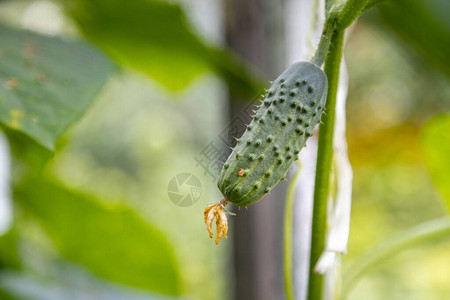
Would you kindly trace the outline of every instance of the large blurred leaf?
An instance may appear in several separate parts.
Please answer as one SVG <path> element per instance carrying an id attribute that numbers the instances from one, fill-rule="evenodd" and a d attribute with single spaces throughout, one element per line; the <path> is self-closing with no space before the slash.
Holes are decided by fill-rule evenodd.
<path id="1" fill-rule="evenodd" d="M 161 233 L 147 224 L 131 210 L 124 206 L 106 207 L 90 197 L 71 191 L 60 185 L 46 181 L 37 179 L 26 181 L 15 189 L 15 199 L 25 211 L 34 216 L 48 234 L 61 254 L 69 260 L 85 266 L 98 276 L 130 286 L 169 295 L 180 295 L 180 280 L 172 248 Z"/>
<path id="2" fill-rule="evenodd" d="M 21 181 L 24 176 L 36 176 L 40 175 L 48 160 L 53 157 L 53 153 L 46 148 L 44 148 L 34 140 L 29 138 L 20 132 L 3 128 L 4 132 L 8 138 L 11 151 L 11 162 L 12 160 L 11 176 L 10 180 L 12 185 Z M 63 138 L 58 140 L 57 144 L 57 148 L 60 148 L 59 144 L 64 140 Z"/>
<path id="3" fill-rule="evenodd" d="M 422 134 L 422 145 L 425 162 L 431 175 L 433 180 L 443 196 L 446 202 L 449 213 L 450 211 L 450 114 L 444 114 L 435 117 L 428 122 L 423 129 Z"/>
<path id="4" fill-rule="evenodd" d="M 426 60 L 435 67 L 450 76 L 450 57 L 449 53 L 450 45 L 450 19 L 448 16 L 450 9 L 450 1 L 446 0 L 392 0 L 386 1 L 379 5 L 379 12 L 384 24 Z"/>
<path id="5" fill-rule="evenodd" d="M 126 2 L 119 0 L 65 0 L 70 14 L 78 23 L 81 30 L 87 38 L 98 45 L 113 58 L 123 64 L 141 71 L 173 90 L 180 90 L 190 83 L 195 77 L 207 70 L 212 70 L 225 78 L 231 87 L 242 94 L 253 97 L 260 91 L 260 86 L 254 82 L 245 69 L 242 63 L 225 51 L 211 48 L 207 46 L 190 30 L 184 14 L 179 5 L 156 0 L 135 0 Z"/>
<path id="6" fill-rule="evenodd" d="M 55 300 L 157 300 L 169 300 L 182 299 L 142 291 L 121 286 L 102 281 L 89 274 L 71 266 L 63 266 L 58 269 L 52 270 L 50 275 L 48 271 L 44 274 L 37 272 L 28 272 L 24 271 L 20 272 L 9 270 L 4 270 L 0 272 L 0 296 L 3 296 L 1 290 L 10 295 L 11 299 Z"/>
<path id="7" fill-rule="evenodd" d="M 54 147 L 54 142 L 66 129 L 73 122 L 86 110 L 106 80 L 108 74 L 112 69 L 111 63 L 100 52 L 85 44 L 65 41 L 58 38 L 45 37 L 37 34 L 23 31 L 15 30 L 0 26 L 0 122 L 5 126 L 24 133 L 52 151 Z"/>
<path id="8" fill-rule="evenodd" d="M 20 269 L 21 264 L 16 243 L 16 235 L 15 230 L 11 230 L 0 237 L 0 269 L 9 268 L 16 269 Z"/>

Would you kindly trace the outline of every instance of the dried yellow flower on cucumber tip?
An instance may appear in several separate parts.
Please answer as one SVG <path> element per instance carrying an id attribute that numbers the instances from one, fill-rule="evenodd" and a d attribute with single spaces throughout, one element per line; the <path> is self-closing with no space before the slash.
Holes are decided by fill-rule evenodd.
<path id="1" fill-rule="evenodd" d="M 208 233 L 210 238 L 214 237 L 213 236 L 212 226 L 215 217 L 216 219 L 216 223 L 217 235 L 215 241 L 216 245 L 220 241 L 221 237 L 227 238 L 228 224 L 227 220 L 226 213 L 233 215 L 233 213 L 227 211 L 225 208 L 228 203 L 226 199 L 222 199 L 219 203 L 214 203 L 210 204 L 205 208 L 204 215 L 204 220 L 207 226 Z"/>

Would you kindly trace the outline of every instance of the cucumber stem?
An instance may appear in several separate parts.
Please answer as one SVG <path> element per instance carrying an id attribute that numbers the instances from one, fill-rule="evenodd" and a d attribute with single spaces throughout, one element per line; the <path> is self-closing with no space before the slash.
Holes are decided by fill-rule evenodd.
<path id="1" fill-rule="evenodd" d="M 331 38 L 333 34 L 335 27 L 335 13 L 332 12 L 328 17 L 324 25 L 324 26 L 320 40 L 317 48 L 313 56 L 310 61 L 320 67 L 321 67 L 324 62 L 330 46 Z"/>
<path id="2" fill-rule="evenodd" d="M 323 123 L 320 123 L 318 141 L 318 152 L 316 170 L 314 197 L 310 259 L 308 293 L 308 300 L 316 300 L 321 299 L 323 276 L 314 272 L 314 268 L 325 246 L 327 201 L 329 194 L 329 183 L 333 151 L 333 138 L 335 118 L 335 109 L 339 75 L 340 64 L 342 56 L 343 39 L 344 31 L 335 30 L 331 38 L 331 42 L 329 52 L 326 58 L 324 70 L 328 79 L 328 92 L 325 112 L 322 116 Z"/>

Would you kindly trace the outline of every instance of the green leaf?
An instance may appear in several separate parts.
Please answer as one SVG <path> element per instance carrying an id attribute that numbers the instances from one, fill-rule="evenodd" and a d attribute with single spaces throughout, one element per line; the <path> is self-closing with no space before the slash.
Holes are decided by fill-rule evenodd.
<path id="1" fill-rule="evenodd" d="M 109 283 L 101 280 L 73 266 L 72 265 L 58 265 L 59 269 L 53 268 L 49 270 L 47 269 L 45 273 L 33 270 L 32 272 L 26 271 L 19 272 L 10 270 L 4 270 L 0 272 L 0 296 L 2 296 L 2 289 L 4 294 L 11 295 L 7 299 L 60 300 L 130 300 L 169 300 L 182 299 L 157 294 L 115 285 Z"/>
<path id="2" fill-rule="evenodd" d="M 8 232 L 0 237 L 0 269 L 8 268 L 17 269 L 21 269 L 21 263 L 17 247 L 16 233 L 14 229 Z"/>
<path id="3" fill-rule="evenodd" d="M 16 30 L 0 26 L 0 123 L 9 128 L 24 133 L 49 150 L 53 150 L 55 141 L 89 106 L 100 89 L 105 84 L 108 73 L 114 68 L 107 58 L 87 44 L 66 41 L 56 38 L 42 36 L 34 33 Z"/>
<path id="4" fill-rule="evenodd" d="M 450 131 L 450 114 L 443 114 L 434 117 L 426 124 L 422 130 L 422 145 L 424 160 L 434 182 L 444 198 L 449 212 L 450 212 Z"/>
<path id="5" fill-rule="evenodd" d="M 193 33 L 180 6 L 176 4 L 151 0 L 136 0 L 125 2 L 118 0 L 65 0 L 66 6 L 70 15 L 75 19 L 84 35 L 99 46 L 114 59 L 120 63 L 143 72 L 168 88 L 177 91 L 182 89 L 198 76 L 206 71 L 211 70 L 222 76 L 238 93 L 253 97 L 261 91 L 261 85 L 254 81 L 242 62 L 225 51 L 208 47 Z"/>
<path id="6" fill-rule="evenodd" d="M 8 139 L 11 152 L 11 159 L 12 163 L 11 174 L 11 186 L 20 181 L 27 176 L 39 176 L 42 172 L 47 162 L 53 157 L 53 153 L 25 135 L 18 131 L 7 129 L 9 128 L 4 128 L 4 132 Z M 57 144 L 59 144 L 63 139 L 60 139 Z"/>
<path id="7" fill-rule="evenodd" d="M 343 280 L 342 291 L 343 299 L 347 299 L 347 295 L 359 280 L 367 273 L 376 268 L 386 261 L 404 250 L 433 241 L 448 238 L 450 233 L 450 217 L 442 217 L 444 218 L 435 219 L 415 226 L 397 234 L 381 242 L 351 266 L 351 268 L 344 273 Z"/>
<path id="8" fill-rule="evenodd" d="M 180 295 L 180 280 L 172 248 L 161 233 L 144 222 L 135 212 L 124 206 L 107 207 L 92 198 L 70 190 L 56 183 L 39 179 L 30 180 L 24 182 L 15 189 L 14 197 L 24 211 L 31 214 L 45 230 L 63 256 L 70 261 L 80 264 L 88 268 L 97 276 L 133 287 L 148 290 L 167 295 Z"/>
<path id="9" fill-rule="evenodd" d="M 429 63 L 444 73 L 450 76 L 450 55 L 448 55 L 450 44 L 450 22 L 448 16 L 448 12 L 450 8 L 450 1 L 444 0 L 389 0 L 378 5 L 379 13 L 384 25 L 388 28 L 390 32 L 393 32 L 413 50 L 414 50 Z"/>

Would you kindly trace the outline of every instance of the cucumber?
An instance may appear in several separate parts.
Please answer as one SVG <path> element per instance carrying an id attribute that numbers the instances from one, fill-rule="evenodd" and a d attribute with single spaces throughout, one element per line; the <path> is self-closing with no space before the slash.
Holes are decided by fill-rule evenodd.
<path id="1" fill-rule="evenodd" d="M 315 64 L 308 62 L 297 62 L 284 71 L 272 84 L 259 107 L 255 113 L 251 122 L 224 164 L 218 179 L 218 187 L 227 201 L 239 206 L 248 206 L 258 201 L 273 189 L 279 181 L 285 178 L 287 172 L 294 160 L 296 160 L 307 139 L 313 135 L 314 128 L 319 122 L 325 106 L 328 85 L 325 73 Z"/>

